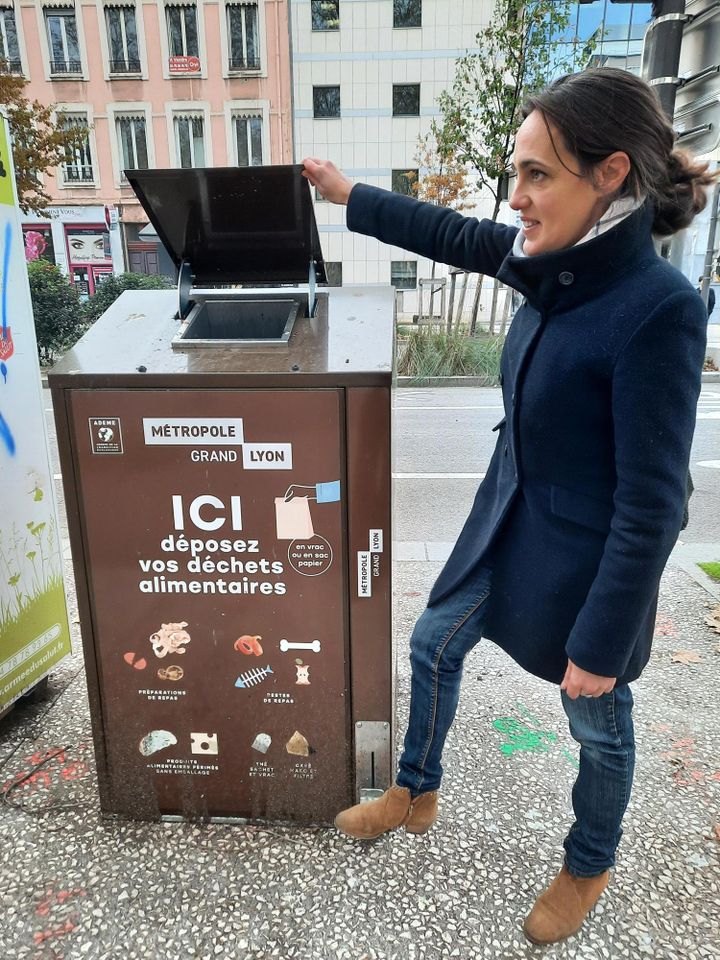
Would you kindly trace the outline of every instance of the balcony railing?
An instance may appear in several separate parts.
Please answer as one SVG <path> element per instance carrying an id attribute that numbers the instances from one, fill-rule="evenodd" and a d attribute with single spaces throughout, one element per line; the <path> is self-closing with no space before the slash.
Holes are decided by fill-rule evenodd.
<path id="1" fill-rule="evenodd" d="M 237 58 L 231 57 L 229 63 L 229 69 L 232 71 L 240 71 L 259 70 L 261 67 L 261 62 L 259 57 L 251 57 Z"/>
<path id="2" fill-rule="evenodd" d="M 50 60 L 50 68 L 51 74 L 78 74 L 82 73 L 82 63 L 78 60 Z"/>
<path id="3" fill-rule="evenodd" d="M 124 60 L 110 60 L 109 64 L 110 74 L 118 74 L 137 73 L 141 72 L 141 62 L 137 59 L 128 59 Z"/>
<path id="4" fill-rule="evenodd" d="M 0 72 L 13 74 L 22 72 L 22 65 L 20 59 L 0 59 Z"/>
<path id="5" fill-rule="evenodd" d="M 64 182 L 67 184 L 74 183 L 92 183 L 94 180 L 92 165 L 66 165 L 63 169 Z"/>

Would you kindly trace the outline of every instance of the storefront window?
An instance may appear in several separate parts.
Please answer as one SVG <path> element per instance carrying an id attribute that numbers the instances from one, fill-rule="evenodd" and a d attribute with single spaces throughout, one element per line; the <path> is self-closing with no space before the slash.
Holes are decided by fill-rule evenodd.
<path id="1" fill-rule="evenodd" d="M 67 228 L 67 235 L 69 262 L 74 264 L 79 263 L 104 262 L 111 259 L 109 231 L 101 228 L 89 227 L 91 228 Z"/>
<path id="2" fill-rule="evenodd" d="M 70 276 L 83 300 L 92 295 L 108 274 L 112 274 L 112 262 L 109 232 L 105 226 L 99 225 L 69 226 L 65 227 Z"/>
<path id="3" fill-rule="evenodd" d="M 23 232 L 26 261 L 31 262 L 39 259 L 43 259 L 55 265 L 55 255 L 51 228 L 49 224 L 23 225 Z"/>

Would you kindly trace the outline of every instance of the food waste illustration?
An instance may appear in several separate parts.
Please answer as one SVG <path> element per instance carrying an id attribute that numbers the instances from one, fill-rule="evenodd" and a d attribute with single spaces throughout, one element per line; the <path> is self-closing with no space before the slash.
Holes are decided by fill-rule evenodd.
<path id="1" fill-rule="evenodd" d="M 278 635 L 272 616 L 263 618 L 262 631 L 209 628 L 207 624 L 175 619 L 153 624 L 144 641 L 121 653 L 130 674 L 145 676 L 151 681 L 137 689 L 144 702 L 165 704 L 166 715 L 161 726 L 145 730 L 137 742 L 137 754 L 155 774 L 211 775 L 241 735 L 253 756 L 247 768 L 247 777 L 273 778 L 277 767 L 290 764 L 293 779 L 313 780 L 316 732 L 303 726 L 298 688 L 317 688 L 312 660 L 322 656 L 326 637 Z M 323 511 L 342 502 L 340 480 L 307 483 L 266 483 L 268 508 L 272 511 L 275 542 L 267 544 L 247 535 L 249 505 L 242 492 L 223 497 L 205 491 L 194 496 L 170 492 L 168 506 L 173 528 L 160 538 L 158 556 L 138 557 L 140 593 L 163 598 L 159 609 L 182 611 L 183 595 L 254 597 L 287 597 L 287 575 L 317 579 L 332 568 L 334 551 L 329 539 L 317 531 L 323 529 Z M 234 713 L 239 725 L 231 743 L 216 730 L 189 729 L 186 713 L 173 719 L 174 705 L 186 701 L 199 674 L 208 668 L 206 653 L 198 657 L 201 644 L 206 650 L 210 633 L 214 649 L 231 650 L 235 666 L 232 676 L 212 675 L 215 683 L 232 684 L 235 690 Z M 283 721 L 271 731 L 247 725 L 260 705 L 285 710 Z M 145 438 L 163 435 L 154 420 L 144 423 Z M 277 459 L 266 455 L 259 462 L 277 469 Z M 242 421 L 235 421 L 235 435 L 245 441 Z M 281 444 L 284 454 L 292 464 L 292 444 Z M 179 429 L 175 424 L 166 434 L 176 439 Z M 237 615 L 238 622 L 252 619 Z M 291 717 L 286 707 L 296 707 Z M 253 512 L 259 504 L 250 501 Z"/>

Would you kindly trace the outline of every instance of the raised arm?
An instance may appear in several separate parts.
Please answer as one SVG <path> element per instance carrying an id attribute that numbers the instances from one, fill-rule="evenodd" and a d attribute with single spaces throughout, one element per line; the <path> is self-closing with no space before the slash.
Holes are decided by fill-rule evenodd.
<path id="1" fill-rule="evenodd" d="M 309 158 L 304 161 L 306 178 L 331 202 L 347 205 L 347 225 L 350 230 L 374 237 L 385 243 L 397 246 L 432 260 L 446 263 L 466 270 L 494 276 L 512 247 L 518 229 L 487 220 L 465 217 L 453 211 L 361 183 L 353 185 L 332 163 Z"/>

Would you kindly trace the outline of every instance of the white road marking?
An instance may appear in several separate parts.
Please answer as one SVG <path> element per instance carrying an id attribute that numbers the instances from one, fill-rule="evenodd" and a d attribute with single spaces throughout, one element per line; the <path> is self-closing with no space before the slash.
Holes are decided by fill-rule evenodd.
<path id="1" fill-rule="evenodd" d="M 708 460 L 704 461 L 699 461 L 695 464 L 701 467 L 705 467 L 713 469 L 720 469 L 720 460 Z"/>
<path id="2" fill-rule="evenodd" d="M 697 419 L 720 419 L 720 410 L 716 411 L 702 412 L 697 413 Z"/>
<path id="3" fill-rule="evenodd" d="M 502 405 L 465 406 L 419 406 L 407 405 L 403 406 L 397 405 L 393 408 L 396 410 L 418 410 L 422 411 L 433 410 L 494 410 L 503 409 Z"/>
<path id="4" fill-rule="evenodd" d="M 393 479 L 398 479 L 402 480 L 407 479 L 483 479 L 486 473 L 392 473 Z"/>

